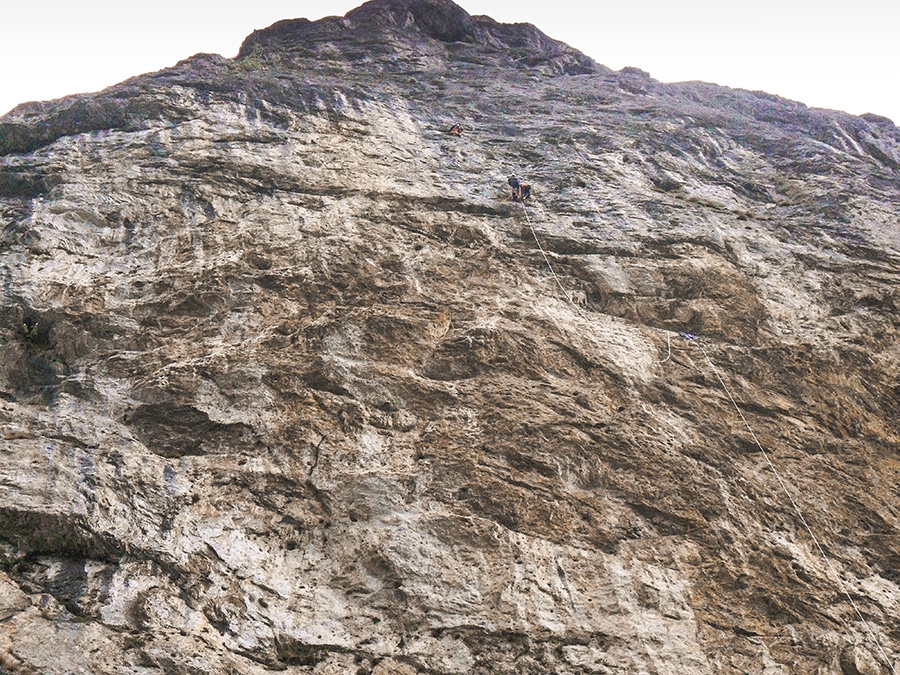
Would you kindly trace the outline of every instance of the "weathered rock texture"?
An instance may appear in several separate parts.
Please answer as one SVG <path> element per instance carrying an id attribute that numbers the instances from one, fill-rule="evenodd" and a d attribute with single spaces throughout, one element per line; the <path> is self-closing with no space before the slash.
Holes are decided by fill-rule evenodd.
<path id="1" fill-rule="evenodd" d="M 881 674 L 890 672 L 900 649 L 900 544 L 898 540 L 900 227 L 900 131 L 885 118 L 816 110 L 772 96 L 697 83 L 663 85 L 634 68 L 614 73 L 534 29 L 471 16 L 446 0 L 376 0 L 339 19 L 285 21 L 250 36 L 235 60 L 204 54 L 97 94 L 21 106 L 0 121 L 0 300 L 0 673 L 375 673 Z M 715 364 L 834 566 L 829 569 L 710 366 Z M 535 188 L 528 212 L 505 199 L 510 173 L 518 173 Z M 571 301 L 559 291 L 528 225 L 533 226 Z M 443 133 L 455 121 L 467 129 L 460 139 Z"/>

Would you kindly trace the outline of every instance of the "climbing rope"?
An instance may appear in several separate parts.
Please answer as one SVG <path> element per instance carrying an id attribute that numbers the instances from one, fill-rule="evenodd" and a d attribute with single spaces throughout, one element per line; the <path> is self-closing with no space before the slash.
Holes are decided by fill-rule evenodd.
<path id="1" fill-rule="evenodd" d="M 836 580 L 841 591 L 845 595 L 873 643 L 876 645 L 882 657 L 892 673 L 896 675 L 896 669 L 858 607 L 833 563 L 822 546 L 792 495 L 786 482 L 782 477 L 756 435 L 718 370 L 701 343 L 692 335 L 682 334 L 688 339 L 696 344 L 737 412 L 739 416 L 778 482 L 782 490 L 787 497 L 795 512 L 826 564 L 830 572 Z"/>
<path id="2" fill-rule="evenodd" d="M 666 358 L 657 362 L 661 365 L 671 359 L 671 338 L 670 333 L 666 330 L 667 346 L 668 351 Z"/>
<path id="3" fill-rule="evenodd" d="M 559 277 L 555 271 L 546 252 L 542 245 L 532 224 L 525 203 L 521 202 L 523 212 L 535 242 L 545 262 L 547 267 L 563 294 L 581 318 L 588 322 L 589 320 L 583 310 L 574 300 L 571 295 L 563 285 Z M 654 329 L 666 333 L 668 353 L 665 359 L 656 362 L 660 364 L 667 362 L 671 356 L 671 332 L 664 329 Z"/>
<path id="4" fill-rule="evenodd" d="M 739 416 L 778 482 L 782 490 L 787 497 L 795 512 L 825 562 L 828 569 L 837 582 L 841 592 L 845 595 L 872 642 L 876 645 L 879 652 L 893 675 L 897 675 L 897 671 L 885 651 L 881 643 L 875 635 L 839 574 L 835 566 L 825 551 L 792 495 L 787 484 L 765 450 L 730 391 L 720 373 L 695 335 L 688 333 L 680 333 L 682 337 L 696 344 L 737 412 Z M 531 233 L 548 269 L 565 297 L 581 317 L 587 321 L 588 318 L 563 285 L 537 235 L 523 201 L 522 208 Z M 665 330 L 668 350 L 666 358 L 657 363 L 662 364 L 670 360 L 672 354 L 671 347 L 671 332 Z"/>
<path id="5" fill-rule="evenodd" d="M 530 230 L 538 248 L 548 268 L 556 283 L 568 301 L 583 319 L 588 320 L 581 308 L 574 300 L 561 281 L 554 269 L 547 254 L 544 249 L 531 222 L 525 203 L 521 202 L 522 208 L 524 213 Z"/>

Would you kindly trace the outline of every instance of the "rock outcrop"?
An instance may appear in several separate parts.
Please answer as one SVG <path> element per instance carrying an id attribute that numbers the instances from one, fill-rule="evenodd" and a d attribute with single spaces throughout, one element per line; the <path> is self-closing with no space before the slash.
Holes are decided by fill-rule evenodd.
<path id="1" fill-rule="evenodd" d="M 0 673 L 432 673 L 881 674 L 896 668 L 900 629 L 899 467 L 900 131 L 888 119 L 818 110 L 768 95 L 698 83 L 660 84 L 637 68 L 614 72 L 530 27 L 471 16 L 447 0 L 375 0 L 341 18 L 284 21 L 250 35 L 235 60 L 204 54 L 93 95 L 22 105 L 0 120 L 0 435 Z M 534 187 L 528 209 L 507 200 L 506 177 L 515 172 Z M 462 137 L 444 133 L 458 121 Z"/>

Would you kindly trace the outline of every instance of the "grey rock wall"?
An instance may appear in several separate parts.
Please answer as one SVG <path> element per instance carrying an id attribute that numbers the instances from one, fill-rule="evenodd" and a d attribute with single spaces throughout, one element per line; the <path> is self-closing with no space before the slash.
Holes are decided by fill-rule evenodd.
<path id="1" fill-rule="evenodd" d="M 897 545 L 900 253 L 900 132 L 888 119 L 818 110 L 768 95 L 696 83 L 663 85 L 635 68 L 613 73 L 527 25 L 501 25 L 445 2 L 375 1 L 339 19 L 282 22 L 250 37 L 235 60 L 203 54 L 96 94 L 21 106 L 0 121 L 0 435 L 0 668 L 9 673 L 529 673 L 889 673 L 894 667 L 900 600 Z M 515 172 L 534 187 L 527 210 L 507 200 L 506 177 Z M 824 560 L 789 501 L 794 499 L 831 561 Z M 713 366 L 728 386 L 766 454 L 741 421 Z M 466 128 L 460 139 L 444 133 L 456 121 Z"/>

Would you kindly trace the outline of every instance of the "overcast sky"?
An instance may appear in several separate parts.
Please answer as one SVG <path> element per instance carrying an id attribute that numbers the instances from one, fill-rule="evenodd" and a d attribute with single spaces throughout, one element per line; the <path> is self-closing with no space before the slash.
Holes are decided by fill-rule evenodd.
<path id="1" fill-rule="evenodd" d="M 502 22 L 531 22 L 552 37 L 564 41 L 613 69 L 636 65 L 662 81 L 700 80 L 776 94 L 814 106 L 839 109 L 856 114 L 874 112 L 900 121 L 900 0 L 593 0 L 462 0 L 461 4 L 470 14 L 487 14 Z M 0 115 L 23 101 L 48 99 L 79 92 L 99 90 L 136 74 L 161 69 L 198 52 L 213 52 L 233 57 L 246 34 L 284 18 L 343 15 L 362 0 L 253 0 L 237 3 L 218 0 L 154 0 L 147 2 L 113 0 L 0 0 Z"/>

